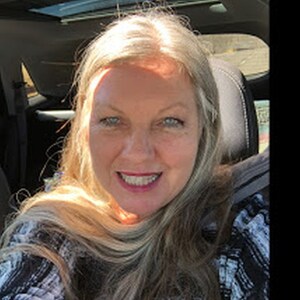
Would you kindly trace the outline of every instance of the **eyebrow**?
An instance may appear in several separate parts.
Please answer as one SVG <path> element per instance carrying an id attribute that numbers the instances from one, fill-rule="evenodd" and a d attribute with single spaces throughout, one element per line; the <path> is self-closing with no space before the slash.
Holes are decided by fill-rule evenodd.
<path id="1" fill-rule="evenodd" d="M 186 109 L 187 108 L 185 104 L 181 102 L 175 102 L 177 103 L 172 103 L 172 104 L 166 107 L 159 110 L 159 113 L 162 113 L 169 110 L 174 108 L 179 107 Z M 99 104 L 96 106 L 99 110 L 100 106 L 102 108 L 108 108 L 113 110 L 117 112 L 122 114 L 123 112 L 122 110 L 112 104 Z"/>
<path id="2" fill-rule="evenodd" d="M 115 106 L 111 104 L 102 104 L 98 103 L 96 106 L 97 109 L 102 108 L 100 109 L 106 108 L 106 109 L 108 108 L 113 110 L 119 113 L 123 113 L 124 112 Z"/>
<path id="3" fill-rule="evenodd" d="M 174 103 L 173 103 L 170 105 L 160 110 L 159 113 L 161 113 L 174 108 L 179 107 L 186 109 L 187 109 L 186 105 L 184 103 L 180 102 L 176 102 Z"/>

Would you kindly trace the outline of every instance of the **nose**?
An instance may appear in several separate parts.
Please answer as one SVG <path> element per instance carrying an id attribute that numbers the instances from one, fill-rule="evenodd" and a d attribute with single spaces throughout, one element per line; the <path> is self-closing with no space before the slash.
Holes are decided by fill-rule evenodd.
<path id="1" fill-rule="evenodd" d="M 125 141 L 122 153 L 123 158 L 125 158 L 131 161 L 132 162 L 138 163 L 146 161 L 154 157 L 154 146 L 150 134 L 147 130 L 143 130 L 142 128 L 139 128 L 130 133 L 125 139 Z"/>

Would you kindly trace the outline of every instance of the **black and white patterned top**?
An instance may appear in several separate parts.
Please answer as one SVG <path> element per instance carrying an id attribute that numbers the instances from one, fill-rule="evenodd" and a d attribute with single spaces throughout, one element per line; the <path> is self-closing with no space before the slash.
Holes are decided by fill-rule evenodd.
<path id="1" fill-rule="evenodd" d="M 259 299 L 269 299 L 269 212 L 268 207 L 260 193 L 255 195 L 237 204 L 235 208 L 237 213 L 233 223 L 233 228 L 230 241 L 221 249 L 217 262 L 222 298 L 228 300 Z M 15 252 L 7 260 L 0 262 L 0 300 L 61 300 L 65 299 L 63 284 L 57 269 L 49 260 Z M 13 236 L 10 245 L 14 246 L 21 242 L 33 243 L 36 238 L 49 242 L 51 240 L 52 247 L 57 250 L 72 271 L 76 274 L 78 259 L 71 243 L 57 234 L 37 236 L 40 229 L 35 223 L 25 223 Z M 89 285 L 93 283 L 93 270 L 97 267 L 91 260 L 89 265 L 84 266 L 89 274 Z M 84 261 L 88 264 L 88 259 Z"/>

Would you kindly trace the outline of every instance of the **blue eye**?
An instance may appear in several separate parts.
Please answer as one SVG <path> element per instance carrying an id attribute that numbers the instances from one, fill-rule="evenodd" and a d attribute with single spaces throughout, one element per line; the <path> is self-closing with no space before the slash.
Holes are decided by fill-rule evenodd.
<path id="1" fill-rule="evenodd" d="M 163 125 L 170 128 L 180 128 L 184 126 L 184 121 L 181 120 L 177 118 L 171 117 L 166 117 L 163 121 Z"/>
<path id="2" fill-rule="evenodd" d="M 104 118 L 99 121 L 101 122 L 99 122 L 102 127 L 115 127 L 120 124 L 120 119 L 117 117 L 106 117 L 108 118 Z"/>

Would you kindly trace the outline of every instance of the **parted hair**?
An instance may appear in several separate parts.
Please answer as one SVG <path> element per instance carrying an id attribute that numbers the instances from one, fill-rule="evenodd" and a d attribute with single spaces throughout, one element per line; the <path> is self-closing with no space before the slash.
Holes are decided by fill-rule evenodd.
<path id="1" fill-rule="evenodd" d="M 230 207 L 229 202 L 231 183 L 230 169 L 221 165 L 221 151 L 220 147 L 221 129 L 217 88 L 211 70 L 208 58 L 209 54 L 203 46 L 199 37 L 190 28 L 186 20 L 174 14 L 155 10 L 126 16 L 113 22 L 87 46 L 77 69 L 75 82 L 76 90 L 75 104 L 76 115 L 72 122 L 63 150 L 60 168 L 62 175 L 57 185 L 49 192 L 41 192 L 24 201 L 17 216 L 6 230 L 2 238 L 2 258 L 9 249 L 5 248 L 11 236 L 19 225 L 30 220 L 36 221 L 50 232 L 58 232 L 77 245 L 73 250 L 81 253 L 86 253 L 94 259 L 109 266 L 98 287 L 100 299 L 124 299 L 128 300 L 167 299 L 174 297 L 181 299 L 220 299 L 217 270 L 215 268 L 215 260 L 219 246 L 224 236 Z M 149 217 L 135 224 L 124 224 L 119 221 L 110 202 L 110 196 L 96 179 L 91 162 L 90 151 L 86 137 L 90 113 L 90 100 L 93 95 L 91 84 L 95 76 L 106 67 L 146 61 L 150 58 L 172 59 L 181 72 L 186 72 L 192 83 L 202 128 L 202 134 L 198 147 L 198 154 L 192 174 L 182 191 L 168 204 Z M 22 245 L 8 251 L 24 251 L 49 259 L 58 267 L 69 299 L 79 298 L 65 261 L 46 245 Z M 212 239 L 207 237 L 206 228 L 213 223 L 215 231 Z"/>

